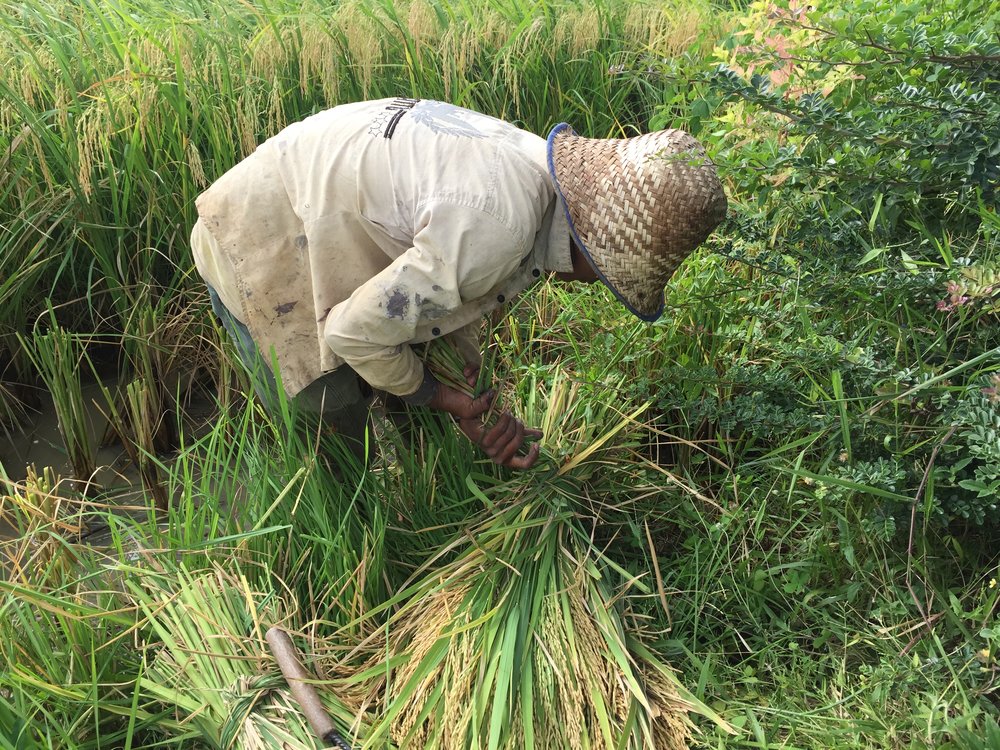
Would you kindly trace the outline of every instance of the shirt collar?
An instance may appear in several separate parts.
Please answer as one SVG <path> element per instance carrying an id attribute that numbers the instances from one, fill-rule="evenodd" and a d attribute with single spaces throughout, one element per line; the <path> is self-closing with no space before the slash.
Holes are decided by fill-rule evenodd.
<path id="1" fill-rule="evenodd" d="M 537 235 L 544 243 L 541 249 L 540 259 L 545 271 L 551 271 L 568 273 L 574 271 L 570 249 L 570 231 L 562 198 L 556 194 L 550 204 L 543 219 L 541 230 Z"/>

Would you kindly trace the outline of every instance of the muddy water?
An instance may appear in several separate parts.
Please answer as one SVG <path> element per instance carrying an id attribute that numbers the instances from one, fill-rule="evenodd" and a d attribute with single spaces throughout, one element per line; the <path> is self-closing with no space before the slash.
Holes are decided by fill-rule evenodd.
<path id="1" fill-rule="evenodd" d="M 56 474 L 64 478 L 73 476 L 72 469 L 67 459 L 58 427 L 58 420 L 50 398 L 45 394 L 42 399 L 41 411 L 29 414 L 24 424 L 0 431 L 0 464 L 10 481 L 21 481 L 26 477 L 26 466 L 34 465 L 40 474 L 43 467 L 52 467 Z M 90 425 L 91 445 L 96 452 L 96 463 L 100 468 L 93 481 L 103 484 L 114 477 L 116 471 L 124 468 L 125 459 L 120 446 L 100 447 L 98 443 L 107 426 L 107 421 L 94 402 L 102 398 L 99 384 L 93 383 L 83 386 L 84 402 L 87 408 Z"/>
<path id="2" fill-rule="evenodd" d="M 45 467 L 50 467 L 56 477 L 69 481 L 73 476 L 58 428 L 58 419 L 48 394 L 42 394 L 40 411 L 28 413 L 21 424 L 0 430 L 0 470 L 11 482 L 22 482 L 27 476 L 27 467 L 33 466 L 40 475 Z M 102 485 L 120 484 L 129 470 L 120 446 L 99 447 L 98 443 L 107 425 L 107 421 L 96 406 L 95 400 L 101 398 L 100 385 L 93 383 L 83 386 L 84 403 L 87 407 L 92 446 L 95 451 L 95 464 L 100 467 L 92 480 Z M 0 540 L 11 538 L 16 532 L 5 518 L 0 523 Z"/>
<path id="3" fill-rule="evenodd" d="M 29 414 L 24 423 L 11 429 L 0 428 L 0 480 L 4 474 L 10 482 L 22 482 L 27 476 L 27 467 L 34 466 L 39 475 L 45 467 L 50 467 L 55 475 L 65 481 L 73 481 L 74 475 L 66 454 L 58 426 L 58 419 L 48 394 L 43 394 L 40 411 Z M 90 481 L 100 489 L 101 503 L 107 503 L 127 513 L 129 508 L 146 508 L 147 501 L 143 494 L 138 472 L 118 442 L 104 446 L 98 445 L 107 428 L 107 420 L 96 404 L 104 402 L 98 382 L 83 385 L 83 394 L 90 426 L 91 445 L 95 452 L 95 463 L 98 468 Z M 212 404 L 205 401 L 192 404 L 188 413 L 203 423 L 212 412 Z M 16 531 L 3 516 L 4 509 L 0 505 L 0 543 L 15 537 Z M 89 543 L 101 545 L 101 533 L 98 531 L 85 539 Z M 0 484 L 0 495 L 5 494 L 7 488 Z M 169 465 L 169 457 L 161 459 Z"/>

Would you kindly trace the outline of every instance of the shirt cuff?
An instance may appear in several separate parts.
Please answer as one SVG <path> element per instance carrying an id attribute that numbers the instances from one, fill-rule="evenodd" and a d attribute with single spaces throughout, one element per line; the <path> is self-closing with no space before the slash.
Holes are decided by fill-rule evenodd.
<path id="1" fill-rule="evenodd" d="M 438 382 L 427 366 L 425 364 L 424 369 L 423 379 L 419 387 L 411 394 L 398 397 L 403 401 L 411 405 L 420 406 L 426 406 L 432 400 L 436 393 Z"/>

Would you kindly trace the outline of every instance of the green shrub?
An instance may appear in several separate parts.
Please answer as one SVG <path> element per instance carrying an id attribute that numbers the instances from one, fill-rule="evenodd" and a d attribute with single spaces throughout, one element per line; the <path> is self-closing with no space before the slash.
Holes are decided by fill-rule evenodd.
<path id="1" fill-rule="evenodd" d="M 959 232 L 971 231 L 979 222 L 974 206 L 978 195 L 990 209 L 996 207 L 1000 163 L 1000 45 L 996 33 L 996 4 L 946 0 L 938 3 L 861 0 L 819 4 L 816 11 L 792 0 L 778 4 L 754 2 L 741 25 L 718 51 L 724 63 L 706 77 L 710 93 L 702 107 L 736 101 L 721 118 L 729 126 L 723 158 L 739 166 L 730 173 L 740 181 L 741 191 L 771 205 L 777 213 L 802 207 L 784 200 L 793 186 L 820 210 L 812 216 L 825 224 L 832 216 L 886 240 L 911 235 L 910 221 Z"/>
<path id="2" fill-rule="evenodd" d="M 945 414 L 955 429 L 954 435 L 941 450 L 944 460 L 942 465 L 935 470 L 935 477 L 938 488 L 937 494 L 940 511 L 950 517 L 958 517 L 979 525 L 987 521 L 1000 522 L 1000 416 L 1000 371 L 977 379 L 968 386 Z"/>

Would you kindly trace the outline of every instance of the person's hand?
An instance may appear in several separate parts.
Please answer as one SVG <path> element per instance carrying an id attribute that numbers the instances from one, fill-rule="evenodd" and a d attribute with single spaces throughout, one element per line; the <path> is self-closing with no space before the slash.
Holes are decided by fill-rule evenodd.
<path id="1" fill-rule="evenodd" d="M 495 390 L 491 389 L 475 399 L 438 381 L 434 396 L 428 404 L 432 408 L 445 411 L 460 420 L 467 419 L 478 419 L 489 410 L 495 396 Z"/>
<path id="2" fill-rule="evenodd" d="M 480 371 L 480 365 L 471 363 L 469 363 L 464 367 L 463 374 L 470 388 L 475 389 L 477 385 Z"/>
<path id="3" fill-rule="evenodd" d="M 541 431 L 525 427 L 521 421 L 513 417 L 509 411 L 505 411 L 492 426 L 484 425 L 483 418 L 493 404 L 496 394 L 493 388 L 478 397 L 473 398 L 439 382 L 434 396 L 428 406 L 448 412 L 457 419 L 461 430 L 472 442 L 481 447 L 494 462 L 509 468 L 522 470 L 530 468 L 536 463 L 540 453 L 540 443 L 532 444 L 525 455 L 517 455 L 526 440 L 543 437 Z M 471 388 L 477 383 L 480 369 L 478 365 L 468 363 L 462 373 Z"/>
<path id="4" fill-rule="evenodd" d="M 526 439 L 536 439 L 542 437 L 541 431 L 525 427 L 521 421 L 513 417 L 509 411 L 505 411 L 493 426 L 485 426 L 479 417 L 459 420 L 459 425 L 464 434 L 473 442 L 480 446 L 495 463 L 514 469 L 526 470 L 532 467 L 538 459 L 540 452 L 540 444 L 536 442 L 531 445 L 526 455 L 516 455 Z"/>

